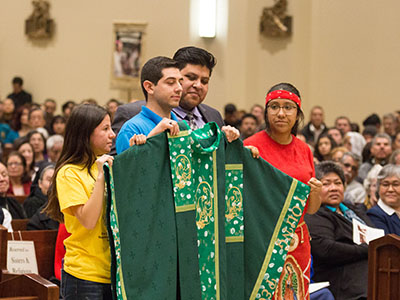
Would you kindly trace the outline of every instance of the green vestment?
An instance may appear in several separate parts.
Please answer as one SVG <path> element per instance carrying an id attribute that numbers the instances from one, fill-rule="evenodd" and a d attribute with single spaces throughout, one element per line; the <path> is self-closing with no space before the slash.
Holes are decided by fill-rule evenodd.
<path id="1" fill-rule="evenodd" d="M 252 158 L 250 151 L 244 148 L 240 140 L 228 144 L 215 123 L 209 123 L 196 131 L 182 130 L 178 136 L 169 136 L 165 133 L 149 138 L 144 145 L 132 147 L 114 158 L 113 166 L 107 176 L 109 201 L 109 230 L 112 253 L 112 272 L 113 286 L 118 299 L 191 299 L 195 300 L 214 299 L 238 300 L 249 299 L 271 299 L 281 272 L 292 235 L 304 208 L 309 190 L 306 185 L 288 176 L 261 159 Z"/>

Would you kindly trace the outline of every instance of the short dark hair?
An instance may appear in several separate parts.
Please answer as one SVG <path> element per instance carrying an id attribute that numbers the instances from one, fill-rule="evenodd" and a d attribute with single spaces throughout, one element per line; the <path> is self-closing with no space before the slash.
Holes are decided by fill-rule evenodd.
<path id="1" fill-rule="evenodd" d="M 203 49 L 196 47 L 190 46 L 184 47 L 177 50 L 172 58 L 179 63 L 179 68 L 182 69 L 188 64 L 198 65 L 207 67 L 210 72 L 209 74 L 211 77 L 212 71 L 216 64 L 216 60 L 214 56 L 209 52 Z"/>
<path id="2" fill-rule="evenodd" d="M 250 113 L 245 113 L 247 114 L 243 115 L 242 119 L 240 120 L 240 124 L 238 125 L 241 125 L 243 120 L 247 118 L 252 118 L 257 124 L 257 119 L 254 115 Z"/>
<path id="3" fill-rule="evenodd" d="M 228 114 L 232 114 L 237 111 L 237 109 L 235 105 L 231 103 L 227 104 L 226 104 L 224 108 L 224 111 L 225 115 Z"/>
<path id="4" fill-rule="evenodd" d="M 365 135 L 371 135 L 369 136 L 374 137 L 378 132 L 377 128 L 375 128 L 377 127 L 373 125 L 369 125 L 365 126 L 364 124 L 365 127 L 363 131 L 362 132 L 363 137 Z"/>
<path id="5" fill-rule="evenodd" d="M 279 90 L 283 90 L 294 93 L 295 94 L 301 99 L 300 93 L 295 86 L 289 83 L 279 83 L 270 88 L 270 90 L 266 93 L 268 94 L 273 91 Z M 296 117 L 297 119 L 294 125 L 291 130 L 291 133 L 296 136 L 300 125 L 303 122 L 304 118 L 304 114 L 299 105 L 296 102 L 297 110 L 297 115 Z M 271 130 L 270 129 L 270 125 L 269 123 L 267 109 L 268 111 L 268 106 L 266 105 L 265 107 L 264 118 L 267 131 Z"/>
<path id="6" fill-rule="evenodd" d="M 336 126 L 337 121 L 341 119 L 343 119 L 347 120 L 348 123 L 351 127 L 351 122 L 349 118 L 346 116 L 340 116 L 336 118 L 335 121 L 335 126 Z"/>
<path id="7" fill-rule="evenodd" d="M 335 127 L 331 127 L 329 128 L 328 128 L 327 132 L 329 132 L 331 130 L 335 130 L 339 131 L 340 134 L 343 139 L 344 135 L 343 133 L 339 128 Z"/>
<path id="8" fill-rule="evenodd" d="M 36 111 L 40 111 L 41 112 L 43 117 L 45 116 L 44 114 L 46 113 L 41 109 L 36 107 L 32 107 L 29 111 L 28 118 L 29 121 L 31 118 L 31 114 Z"/>
<path id="9" fill-rule="evenodd" d="M 121 102 L 116 99 L 112 98 L 107 102 L 107 105 L 111 103 L 114 103 L 118 105 L 118 106 L 121 105 Z"/>
<path id="10" fill-rule="evenodd" d="M 174 60 L 170 58 L 162 56 L 159 56 L 152 58 L 145 63 L 141 71 L 141 84 L 142 90 L 147 102 L 148 95 L 143 85 L 144 81 L 148 80 L 149 81 L 156 85 L 163 75 L 161 70 L 168 68 L 175 68 L 179 69 L 178 63 Z"/>
<path id="11" fill-rule="evenodd" d="M 358 124 L 354 122 L 352 122 L 351 124 L 350 122 L 351 130 L 351 131 L 356 132 L 360 133 L 358 132 L 360 132 L 360 128 Z"/>
<path id="12" fill-rule="evenodd" d="M 319 181 L 320 180 L 328 174 L 330 173 L 334 173 L 338 175 L 344 186 L 345 184 L 345 178 L 344 173 L 340 165 L 332 161 L 324 161 L 315 166 L 315 171 L 316 177 Z"/>
<path id="13" fill-rule="evenodd" d="M 23 79 L 20 77 L 14 77 L 12 81 L 12 84 L 19 84 L 21 87 L 23 84 Z"/>
<path id="14" fill-rule="evenodd" d="M 377 125 L 381 125 L 381 120 L 379 116 L 375 113 L 374 113 L 370 115 L 369 115 L 362 123 L 364 127 L 371 125 L 375 126 Z"/>
<path id="15" fill-rule="evenodd" d="M 77 104 L 72 100 L 67 100 L 62 106 L 62 112 L 66 112 L 65 111 L 71 104 L 75 106 Z"/>

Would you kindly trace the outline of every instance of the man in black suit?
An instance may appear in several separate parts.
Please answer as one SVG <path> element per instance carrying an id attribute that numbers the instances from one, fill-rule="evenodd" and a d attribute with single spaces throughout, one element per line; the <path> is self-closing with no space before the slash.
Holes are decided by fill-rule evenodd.
<path id="1" fill-rule="evenodd" d="M 10 94 L 6 97 L 12 99 L 14 102 L 15 107 L 15 111 L 21 106 L 25 104 L 31 104 L 32 102 L 32 96 L 24 90 L 23 89 L 23 79 L 20 77 L 14 77 L 12 81 L 13 91 L 14 92 Z"/>
<path id="2" fill-rule="evenodd" d="M 235 129 L 229 126 L 225 126 L 221 114 L 215 109 L 203 103 L 208 91 L 208 85 L 212 71 L 216 63 L 214 56 L 206 50 L 195 47 L 185 47 L 178 50 L 173 57 L 179 64 L 182 75 L 184 79 L 182 83 L 183 91 L 179 106 L 173 110 L 179 120 L 187 120 L 192 129 L 201 127 L 206 123 L 214 121 L 226 133 L 228 138 L 233 137 L 239 137 L 239 132 Z M 147 102 L 143 101 L 138 101 L 123 105 L 118 107 L 112 125 L 113 131 L 117 134 L 125 122 L 140 112 L 142 107 Z M 115 140 L 110 154 L 116 155 L 115 146 Z"/>

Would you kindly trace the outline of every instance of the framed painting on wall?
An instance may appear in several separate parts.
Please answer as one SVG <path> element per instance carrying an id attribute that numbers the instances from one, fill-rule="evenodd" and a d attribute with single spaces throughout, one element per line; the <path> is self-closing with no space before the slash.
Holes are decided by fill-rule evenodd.
<path id="1" fill-rule="evenodd" d="M 119 22 L 114 22 L 113 27 L 112 63 L 111 72 L 111 88 L 133 90 L 140 89 L 140 79 L 139 75 L 142 64 L 142 59 L 145 47 L 145 36 L 147 23 Z"/>

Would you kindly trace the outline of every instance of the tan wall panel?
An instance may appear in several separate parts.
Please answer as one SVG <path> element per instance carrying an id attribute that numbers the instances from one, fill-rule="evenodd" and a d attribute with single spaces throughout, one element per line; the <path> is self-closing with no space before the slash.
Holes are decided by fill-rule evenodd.
<path id="1" fill-rule="evenodd" d="M 399 101 L 393 93 L 399 85 L 400 60 L 398 58 L 400 51 L 400 20 L 397 15 L 400 8 L 400 2 L 393 0 L 383 2 L 370 0 L 335 1 L 327 0 L 313 1 L 312 10 L 312 33 L 310 85 L 310 99 L 312 103 L 322 105 L 326 111 L 328 125 L 333 124 L 335 117 L 339 115 L 347 115 L 353 120 L 360 123 L 372 112 L 376 112 L 381 115 L 400 108 Z"/>
<path id="2" fill-rule="evenodd" d="M 33 43 L 24 36 L 24 22 L 33 9 L 30 1 L 3 0 L 0 15 L 0 98 L 4 98 L 11 90 L 10 80 L 15 75 L 24 76 L 26 89 L 32 93 L 35 101 L 41 102 L 48 97 L 53 97 L 61 103 L 70 98 L 80 101 L 91 96 L 103 104 L 111 97 L 127 99 L 126 93 L 110 89 L 110 82 L 112 42 L 112 24 L 114 20 L 143 21 L 148 23 L 145 59 L 158 55 L 172 56 L 177 48 L 188 45 L 196 45 L 207 49 L 217 56 L 218 63 L 212 76 L 207 103 L 221 110 L 226 103 L 233 102 L 240 108 L 248 109 L 255 103 L 263 104 L 266 91 L 274 84 L 283 81 L 292 82 L 299 88 L 303 99 L 303 108 L 307 117 L 311 106 L 318 104 L 325 108 L 329 126 L 337 115 L 346 114 L 354 121 L 360 122 L 370 113 L 375 111 L 380 114 L 400 108 L 395 97 L 400 67 L 400 37 L 398 30 L 400 23 L 397 13 L 400 9 L 400 2 L 395 0 L 383 2 L 368 0 L 317 0 L 289 1 L 289 13 L 293 18 L 293 35 L 290 39 L 274 40 L 259 36 L 259 23 L 263 8 L 273 4 L 273 0 L 218 0 L 218 12 L 217 37 L 213 39 L 202 39 L 197 36 L 196 6 L 199 0 L 181 1 L 176 0 L 166 1 L 159 0 L 141 1 L 127 0 L 111 1 L 87 0 L 51 1 L 51 17 L 56 21 L 56 34 L 50 43 Z"/>

